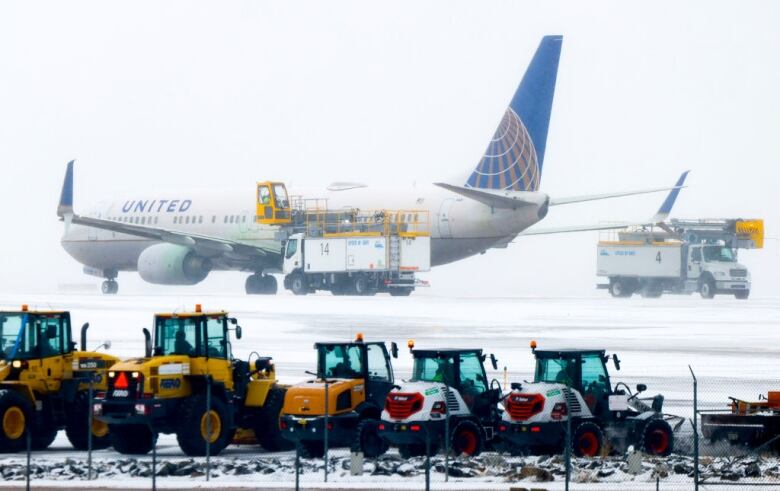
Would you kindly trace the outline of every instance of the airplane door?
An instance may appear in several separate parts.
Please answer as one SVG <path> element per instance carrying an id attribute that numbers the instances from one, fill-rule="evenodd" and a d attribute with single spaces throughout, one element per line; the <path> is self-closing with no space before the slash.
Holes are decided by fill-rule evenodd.
<path id="1" fill-rule="evenodd" d="M 441 204 L 438 214 L 438 222 L 439 236 L 442 238 L 452 238 L 451 223 L 451 217 L 450 215 L 452 206 L 455 202 L 455 198 L 446 198 Z"/>

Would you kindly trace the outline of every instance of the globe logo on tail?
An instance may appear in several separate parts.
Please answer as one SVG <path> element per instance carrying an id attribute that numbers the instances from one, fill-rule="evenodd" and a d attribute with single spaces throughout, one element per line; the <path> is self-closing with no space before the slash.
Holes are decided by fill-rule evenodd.
<path id="1" fill-rule="evenodd" d="M 519 191 L 535 191 L 539 189 L 540 174 L 537 159 L 537 153 L 532 139 L 522 121 L 512 108 L 508 107 L 498 127 L 481 160 L 467 181 L 466 186 L 479 188 L 512 190 Z"/>

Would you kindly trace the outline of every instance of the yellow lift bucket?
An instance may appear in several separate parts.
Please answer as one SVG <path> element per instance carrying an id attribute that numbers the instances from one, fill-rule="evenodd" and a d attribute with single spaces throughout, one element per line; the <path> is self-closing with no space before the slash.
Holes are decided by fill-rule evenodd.
<path id="1" fill-rule="evenodd" d="M 750 219 L 748 220 L 737 220 L 735 226 L 735 231 L 741 240 L 747 240 L 752 241 L 753 247 L 758 249 L 763 248 L 764 242 L 764 223 L 763 219 Z"/>
<path id="2" fill-rule="evenodd" d="M 257 183 L 256 194 L 256 223 L 271 225 L 282 225 L 291 223 L 291 206 L 285 183 L 266 181 Z"/>

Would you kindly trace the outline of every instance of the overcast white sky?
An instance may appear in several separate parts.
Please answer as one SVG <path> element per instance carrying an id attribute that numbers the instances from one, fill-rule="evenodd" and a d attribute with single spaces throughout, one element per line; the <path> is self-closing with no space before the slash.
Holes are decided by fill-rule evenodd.
<path id="1" fill-rule="evenodd" d="M 565 35 L 541 188 L 554 197 L 672 184 L 682 170 L 693 170 L 674 211 L 677 217 L 763 217 L 770 237 L 780 237 L 779 165 L 780 135 L 780 3 L 771 1 L 706 2 L 485 2 L 257 1 L 235 2 L 36 2 L 7 0 L 0 3 L 0 205 L 4 232 L 0 241 L 0 291 L 54 290 L 61 283 L 95 283 L 58 245 L 63 226 L 54 215 L 66 161 L 76 158 L 76 209 L 117 193 L 160 189 L 245 188 L 250 198 L 255 180 L 280 179 L 297 185 L 324 185 L 336 179 L 400 185 L 440 181 L 475 167 L 540 39 L 545 34 Z M 520 239 L 508 248 L 439 268 L 428 275 L 438 295 L 594 295 L 596 232 Z M 662 195 L 552 209 L 545 226 L 643 218 L 655 212 Z M 743 252 L 742 260 L 752 268 L 755 296 L 780 296 L 780 253 L 775 239 L 764 250 Z M 242 273 L 216 273 L 193 291 L 243 291 Z M 146 288 L 134 273 L 119 277 L 124 292 Z"/>

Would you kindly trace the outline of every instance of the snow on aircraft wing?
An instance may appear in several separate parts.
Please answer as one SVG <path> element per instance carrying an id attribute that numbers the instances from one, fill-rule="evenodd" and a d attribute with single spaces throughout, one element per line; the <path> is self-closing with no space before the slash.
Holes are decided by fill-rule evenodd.
<path id="1" fill-rule="evenodd" d="M 263 257 L 272 252 L 258 247 L 240 242 L 217 237 L 182 232 L 135 224 L 123 223 L 102 219 L 78 215 L 73 210 L 73 167 L 74 161 L 70 161 L 67 166 L 66 172 L 59 204 L 57 210 L 57 214 L 62 220 L 72 223 L 125 234 L 157 240 L 168 243 L 190 247 L 197 250 L 254 257 Z"/>
<path id="2" fill-rule="evenodd" d="M 656 214 L 647 220 L 634 222 L 610 222 L 590 225 L 574 226 L 551 228 L 531 228 L 520 233 L 518 236 L 537 235 L 544 235 L 560 233 L 587 231 L 608 230 L 620 229 L 632 226 L 646 226 L 655 225 L 664 221 L 669 215 L 687 176 L 690 171 L 685 171 L 679 178 L 675 186 L 668 188 L 670 191 Z M 606 197 L 617 197 L 617 195 L 628 195 L 619 193 L 616 195 Z M 655 191 L 644 190 L 645 193 Z M 663 188 L 655 189 L 657 192 Z M 633 194 L 643 194 L 634 192 Z"/>

